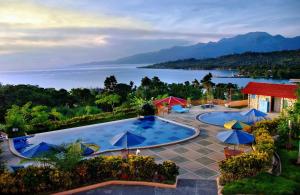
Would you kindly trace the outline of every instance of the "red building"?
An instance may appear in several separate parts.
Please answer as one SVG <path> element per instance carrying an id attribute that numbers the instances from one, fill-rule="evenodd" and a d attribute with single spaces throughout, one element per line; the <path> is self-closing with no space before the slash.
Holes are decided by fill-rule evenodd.
<path id="1" fill-rule="evenodd" d="M 297 85 L 291 84 L 279 84 L 267 83 L 249 82 L 246 87 L 242 90 L 242 93 L 247 94 L 248 94 L 248 104 L 249 108 L 254 108 L 264 112 L 280 112 L 284 109 L 288 107 L 293 105 L 296 101 L 297 97 L 296 93 L 297 89 Z"/>

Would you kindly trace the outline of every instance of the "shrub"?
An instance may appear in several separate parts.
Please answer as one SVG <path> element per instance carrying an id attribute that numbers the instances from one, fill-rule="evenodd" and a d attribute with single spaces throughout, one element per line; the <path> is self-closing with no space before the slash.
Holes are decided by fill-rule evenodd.
<path id="1" fill-rule="evenodd" d="M 154 181 L 156 173 L 160 174 L 161 182 L 171 183 L 170 182 L 174 183 L 175 179 L 178 174 L 178 168 L 175 163 L 168 161 L 162 163 L 164 164 L 156 164 L 153 158 L 154 157 L 129 155 L 128 159 L 123 159 L 119 156 L 100 156 L 92 159 L 88 159 L 78 162 L 72 170 L 66 170 L 59 167 L 52 166 L 36 167 L 31 166 L 17 171 L 14 173 L 5 172 L 0 175 L 0 194 L 37 194 L 51 192 L 61 190 L 66 190 L 70 188 L 78 187 L 83 184 L 99 182 L 112 179 Z"/>
<path id="2" fill-rule="evenodd" d="M 260 173 L 266 169 L 271 165 L 271 161 L 275 148 L 274 140 L 270 134 L 273 130 L 278 125 L 277 121 L 273 122 L 268 122 L 264 121 L 258 123 L 252 128 L 255 139 L 254 151 L 250 153 L 245 153 L 238 156 L 234 156 L 219 162 L 219 168 L 221 173 L 220 182 L 223 184 L 239 179 L 251 176 L 254 176 Z"/>
<path id="3" fill-rule="evenodd" d="M 253 132 L 257 129 L 264 129 L 268 131 L 271 135 L 273 135 L 277 134 L 277 129 L 278 125 L 281 120 L 282 119 L 275 119 L 271 120 L 263 120 L 256 123 L 251 128 L 251 132 Z"/>
<path id="4" fill-rule="evenodd" d="M 254 151 L 254 152 L 249 153 L 245 153 L 238 156 L 234 156 L 223 161 L 219 162 L 219 166 L 221 174 L 222 174 L 220 178 L 220 183 L 222 184 L 246 177 L 253 176 L 257 175 L 259 173 L 264 170 L 265 170 L 266 166 L 269 165 L 269 157 L 267 153 L 259 152 Z"/>
<path id="5" fill-rule="evenodd" d="M 155 110 L 154 106 L 148 103 L 147 103 L 143 105 L 140 111 L 140 115 L 144 116 L 148 116 L 155 115 Z"/>
<path id="6" fill-rule="evenodd" d="M 102 122 L 106 122 L 123 119 L 125 118 L 129 118 L 137 116 L 137 110 L 133 109 L 119 109 L 121 110 L 117 110 L 114 114 L 110 112 L 105 112 L 97 114 L 91 115 L 87 115 L 79 116 L 64 120 L 60 121 L 46 121 L 46 122 L 33 125 L 32 129 L 28 130 L 27 132 L 32 134 L 34 133 L 38 133 L 45 132 L 53 130 L 62 129 L 80 126 L 85 125 L 98 123 Z"/>
<path id="7" fill-rule="evenodd" d="M 275 149 L 275 145 L 274 140 L 267 130 L 263 129 L 265 128 L 259 128 L 261 129 L 257 129 L 252 133 L 255 135 L 255 139 L 256 143 L 254 147 L 255 149 L 256 150 L 260 152 L 265 152 L 270 156 L 268 157 L 272 157 L 273 154 Z"/>

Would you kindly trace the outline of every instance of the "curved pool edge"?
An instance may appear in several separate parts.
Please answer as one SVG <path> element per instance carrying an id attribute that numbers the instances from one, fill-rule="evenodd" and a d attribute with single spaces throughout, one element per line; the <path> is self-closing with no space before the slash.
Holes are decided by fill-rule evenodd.
<path id="1" fill-rule="evenodd" d="M 229 111 L 213 111 L 201 113 L 196 116 L 196 120 L 197 120 L 202 123 L 215 126 L 220 127 L 225 127 L 223 125 L 219 125 L 207 122 L 204 121 L 199 119 L 200 116 L 203 115 L 210 113 L 223 112 L 240 112 L 238 111 L 231 110 Z"/>
<path id="2" fill-rule="evenodd" d="M 171 142 L 160 144 L 148 146 L 136 147 L 132 147 L 128 150 L 144 149 L 155 148 L 171 145 L 172 145 L 188 141 L 189 140 L 196 138 L 200 133 L 200 129 L 195 127 L 184 124 L 158 116 L 154 116 L 154 117 L 167 122 L 171 123 L 187 128 L 194 130 L 195 133 L 191 136 L 184 139 L 179 140 Z M 26 157 L 22 155 L 15 149 L 13 139 L 15 138 L 9 138 L 8 142 L 9 144 L 9 148 L 12 153 L 18 157 L 30 160 L 32 160 L 32 158 Z M 78 127 L 68 128 L 66 129 L 80 128 L 84 127 L 89 126 L 103 125 L 116 123 L 126 121 L 142 118 L 143 117 L 136 117 L 132 118 L 126 119 L 121 120 L 113 121 L 102 123 L 95 124 L 82 126 Z M 89 156 L 84 157 L 86 158 L 90 158 L 106 153 L 111 152 L 120 151 L 123 149 L 110 149 L 112 150 L 108 150 L 100 152 L 95 153 Z M 54 130 L 56 131 L 42 132 L 45 133 L 53 133 L 57 131 L 67 130 L 65 129 Z M 34 135 L 36 134 L 31 134 Z"/>
<path id="3" fill-rule="evenodd" d="M 31 158 L 26 157 L 22 155 L 20 154 L 22 153 L 20 153 L 15 149 L 13 139 L 15 138 L 9 138 L 8 141 L 9 150 L 10 150 L 12 154 L 18 157 L 26 159 L 31 160 Z"/>

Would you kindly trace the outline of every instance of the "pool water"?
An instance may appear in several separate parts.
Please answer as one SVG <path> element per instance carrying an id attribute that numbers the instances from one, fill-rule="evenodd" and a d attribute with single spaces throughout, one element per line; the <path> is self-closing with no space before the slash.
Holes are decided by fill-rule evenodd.
<path id="1" fill-rule="evenodd" d="M 239 113 L 241 112 L 234 112 L 230 111 L 230 112 L 223 111 L 220 111 L 216 112 L 210 112 L 199 115 L 199 116 L 196 118 L 202 122 L 210 124 L 219 126 L 223 126 L 226 122 L 233 120 L 243 121 L 245 120 L 244 116 Z"/>
<path id="2" fill-rule="evenodd" d="M 23 147 L 18 147 L 17 148 L 15 144 L 15 149 L 20 153 L 24 151 L 33 147 L 41 142 L 58 145 L 71 143 L 79 140 L 86 143 L 91 143 L 96 144 L 100 146 L 100 151 L 105 151 L 117 149 L 123 149 L 120 147 L 113 146 L 110 142 L 112 138 L 116 135 L 128 130 L 138 135 L 145 137 L 146 139 L 142 144 L 134 146 L 136 148 L 140 147 L 151 146 L 169 143 L 186 139 L 195 135 L 197 133 L 194 129 L 183 126 L 163 120 L 157 117 L 148 117 L 141 119 L 130 119 L 106 123 L 73 128 L 62 130 L 43 133 L 36 134 L 33 136 L 27 138 L 27 146 Z"/>

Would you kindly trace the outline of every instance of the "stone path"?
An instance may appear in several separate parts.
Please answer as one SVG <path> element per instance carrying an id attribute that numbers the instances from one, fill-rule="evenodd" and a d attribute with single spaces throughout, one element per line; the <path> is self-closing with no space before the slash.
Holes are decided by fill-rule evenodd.
<path id="1" fill-rule="evenodd" d="M 178 181 L 177 188 L 175 189 L 170 189 L 153 187 L 139 186 L 114 186 L 114 185 L 96 189 L 84 192 L 78 193 L 78 195 L 134 195 L 142 195 L 140 194 L 147 195 L 215 195 L 217 194 L 216 181 L 214 180 L 197 180 L 185 179 L 181 179 L 179 180 Z"/>

